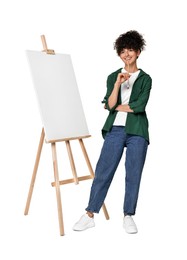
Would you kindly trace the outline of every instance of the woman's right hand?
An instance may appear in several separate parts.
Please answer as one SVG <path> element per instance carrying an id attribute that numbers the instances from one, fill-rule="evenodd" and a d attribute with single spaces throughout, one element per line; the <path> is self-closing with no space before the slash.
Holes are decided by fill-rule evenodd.
<path id="1" fill-rule="evenodd" d="M 120 85 L 130 78 L 130 74 L 126 72 L 127 73 L 119 73 L 117 77 L 116 84 L 119 84 Z"/>

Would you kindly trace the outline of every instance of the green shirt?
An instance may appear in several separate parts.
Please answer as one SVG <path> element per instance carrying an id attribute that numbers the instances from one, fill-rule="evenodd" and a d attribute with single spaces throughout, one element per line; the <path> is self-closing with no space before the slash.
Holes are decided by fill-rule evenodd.
<path id="1" fill-rule="evenodd" d="M 128 113 L 126 121 L 125 130 L 127 134 L 138 135 L 144 137 L 149 143 L 149 135 L 148 126 L 149 126 L 147 117 L 145 109 L 149 98 L 150 92 L 152 85 L 152 80 L 150 76 L 142 70 L 140 68 L 140 72 L 134 83 L 131 94 L 130 98 L 129 103 L 130 108 L 135 112 L 131 113 Z M 111 109 L 108 105 L 108 99 L 111 94 L 118 75 L 121 71 L 121 68 L 116 71 L 110 74 L 107 79 L 107 90 L 106 94 L 102 103 L 105 103 L 106 107 L 109 111 L 109 114 L 102 129 L 103 138 L 105 138 L 106 133 L 110 131 L 113 125 L 117 112 L 116 107 L 121 104 L 121 88 L 119 92 L 117 101 L 115 105 Z"/>

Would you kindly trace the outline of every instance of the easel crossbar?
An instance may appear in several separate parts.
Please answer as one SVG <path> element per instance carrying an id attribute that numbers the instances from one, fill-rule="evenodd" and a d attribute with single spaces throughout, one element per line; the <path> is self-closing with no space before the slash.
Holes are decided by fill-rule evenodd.
<path id="1" fill-rule="evenodd" d="M 62 185 L 68 184 L 71 183 L 75 183 L 75 181 L 72 177 L 71 179 L 68 179 L 59 181 L 59 184 Z M 89 175 L 84 176 L 78 177 L 77 176 L 78 181 L 82 181 L 86 180 L 93 179 L 93 177 Z M 56 183 L 55 185 L 55 182 L 53 182 L 51 183 L 52 187 L 55 187 Z"/>

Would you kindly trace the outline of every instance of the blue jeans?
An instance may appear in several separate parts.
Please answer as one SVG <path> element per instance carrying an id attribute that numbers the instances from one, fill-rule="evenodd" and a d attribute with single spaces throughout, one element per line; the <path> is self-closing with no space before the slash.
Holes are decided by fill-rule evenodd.
<path id="1" fill-rule="evenodd" d="M 113 126 L 112 130 L 108 132 L 105 138 L 104 142 L 99 159 L 96 166 L 95 175 L 91 188 L 89 202 L 86 211 L 98 213 L 103 204 L 114 175 L 122 156 L 125 146 L 126 148 L 125 171 L 126 171 L 125 182 L 125 192 L 123 210 L 124 214 L 133 215 L 135 214 L 137 203 L 140 184 L 142 172 L 146 156 L 147 151 L 148 143 L 143 137 L 135 135 L 126 134 L 123 126 Z"/>

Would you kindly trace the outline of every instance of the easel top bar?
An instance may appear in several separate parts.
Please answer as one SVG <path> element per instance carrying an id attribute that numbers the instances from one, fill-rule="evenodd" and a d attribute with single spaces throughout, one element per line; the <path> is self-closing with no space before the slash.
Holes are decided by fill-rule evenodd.
<path id="1" fill-rule="evenodd" d="M 48 49 L 47 46 L 45 35 L 41 35 L 41 38 L 44 50 L 42 51 L 45 52 L 48 54 L 50 54 L 54 55 L 55 53 L 55 51 L 51 49 Z"/>
<path id="2" fill-rule="evenodd" d="M 53 140 L 46 141 L 45 139 L 46 144 L 47 143 L 50 143 L 61 142 L 65 141 L 78 140 L 91 137 L 91 135 L 88 135 L 84 136 L 74 137 L 68 138 Z"/>

